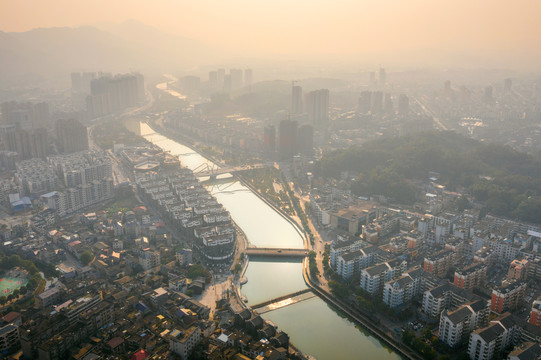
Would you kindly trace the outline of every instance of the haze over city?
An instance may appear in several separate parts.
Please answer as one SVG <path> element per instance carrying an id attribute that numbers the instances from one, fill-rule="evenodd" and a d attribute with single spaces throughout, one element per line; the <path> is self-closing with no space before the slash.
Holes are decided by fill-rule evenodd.
<path id="1" fill-rule="evenodd" d="M 541 45 L 541 1 L 327 0 L 197 0 L 46 0 L 0 0 L 0 359 L 79 360 L 117 359 L 290 360 L 378 359 L 387 360 L 541 360 Z"/>
<path id="2" fill-rule="evenodd" d="M 53 0 L 44 2 L 1 0 L 0 5 L 0 30 L 7 32 L 24 32 L 37 28 L 95 26 L 106 31 L 114 29 L 115 25 L 133 19 L 165 33 L 192 39 L 211 49 L 224 60 L 242 57 L 263 60 L 301 60 L 313 63 L 334 62 L 351 65 L 355 63 L 365 66 L 372 63 L 383 63 L 397 67 L 491 67 L 517 69 L 538 69 L 541 55 L 541 25 L 538 20 L 541 4 L 533 0 L 505 1 L 435 1 L 426 0 L 404 1 L 389 0 L 377 1 L 332 1 L 328 0 L 306 1 L 254 1 L 244 0 L 224 1 L 204 0 L 195 2 L 162 0 L 152 2 L 123 0 L 115 1 L 83 1 Z"/>

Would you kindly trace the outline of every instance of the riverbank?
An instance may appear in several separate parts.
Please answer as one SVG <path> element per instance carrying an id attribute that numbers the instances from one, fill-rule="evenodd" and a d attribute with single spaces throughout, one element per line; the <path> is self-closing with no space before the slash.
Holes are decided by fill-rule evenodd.
<path id="1" fill-rule="evenodd" d="M 303 240 L 305 249 L 308 249 L 308 242 L 305 231 L 304 231 L 299 223 L 281 209 L 277 207 L 239 174 L 232 174 L 235 179 L 250 190 L 255 195 L 292 225 Z M 178 141 L 193 151 L 198 153 L 208 161 L 219 167 L 223 167 L 224 165 L 220 160 L 205 152 L 203 150 L 194 148 L 193 145 L 186 145 L 185 142 L 193 143 L 193 140 L 183 135 L 172 129 L 167 129 L 155 123 L 147 123 L 155 132 L 174 141 Z M 250 242 L 243 231 L 235 223 L 235 225 L 242 233 L 246 241 L 246 247 L 250 247 Z M 168 132 L 173 133 L 165 135 L 164 132 Z M 180 139 L 175 139 L 176 135 Z"/>
<path id="2" fill-rule="evenodd" d="M 294 227 L 297 232 L 303 239 L 304 244 L 304 248 L 307 249 L 307 242 L 306 235 L 299 224 L 292 218 L 287 214 L 277 207 L 269 200 L 263 195 L 253 186 L 240 175 L 234 176 L 246 187 L 252 191 L 255 195 L 280 215 Z"/>
<path id="3" fill-rule="evenodd" d="M 328 307 L 329 302 L 322 293 L 313 290 L 318 297 L 266 313 L 264 318 L 269 319 L 290 335 L 292 339 L 307 353 L 311 353 L 322 359 L 345 358 L 354 358 L 360 354 L 365 354 L 368 358 L 389 359 L 396 359 L 400 352 L 391 351 L 392 346 L 385 346 L 386 341 L 376 336 L 370 336 L 354 324 L 362 324 L 361 329 L 370 329 L 367 325 L 360 322 L 346 311 L 335 305 Z M 251 187 L 240 181 L 224 192 L 215 192 L 222 197 L 221 201 L 232 215 L 238 216 L 237 223 L 256 244 L 263 247 L 267 244 L 280 244 L 279 247 L 286 247 L 290 244 L 304 243 L 304 248 L 308 249 L 310 245 L 297 226 L 293 226 L 290 220 Z M 264 271 L 271 275 L 271 282 L 263 281 L 256 275 L 248 280 L 248 284 L 254 282 L 263 285 L 264 290 L 258 290 L 258 294 L 270 298 L 289 293 L 284 288 L 284 282 L 291 286 L 297 286 L 289 279 L 292 274 L 279 260 L 274 266 L 270 263 Z M 192 154 L 181 144 L 163 140 L 158 136 L 155 141 L 165 141 L 164 151 L 180 154 L 181 162 L 184 158 L 188 164 L 195 168 L 200 165 L 191 159 Z M 236 299 L 240 307 L 248 306 L 243 300 L 240 291 L 240 281 L 245 275 L 249 263 L 244 263 L 243 268 L 233 285 Z M 295 269 L 299 282 L 303 286 L 310 285 L 304 278 L 303 269 L 308 266 L 305 259 L 304 264 L 299 263 Z M 207 159 L 200 156 L 197 161 L 203 162 Z M 275 294 L 267 294 L 271 289 Z M 314 283 L 310 288 L 319 286 Z M 251 262 L 252 266 L 260 262 Z M 168 138 L 158 133 L 163 139 Z"/>
<path id="4" fill-rule="evenodd" d="M 351 320 L 370 332 L 371 334 L 390 347 L 401 356 L 410 360 L 422 360 L 422 358 L 411 349 L 407 350 L 405 345 L 389 336 L 379 327 L 373 325 L 372 320 L 365 317 L 345 304 L 340 300 L 317 285 L 311 278 L 307 264 L 307 258 L 303 264 L 303 276 L 306 284 L 313 291 L 323 300 L 341 311 Z"/>

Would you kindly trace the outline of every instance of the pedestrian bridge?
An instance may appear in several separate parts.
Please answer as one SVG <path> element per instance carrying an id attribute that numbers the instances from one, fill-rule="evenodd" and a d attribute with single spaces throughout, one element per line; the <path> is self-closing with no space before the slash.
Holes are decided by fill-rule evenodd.
<path id="1" fill-rule="evenodd" d="M 290 294 L 279 297 L 250 306 L 254 310 L 259 314 L 262 314 L 268 312 L 290 305 L 294 304 L 301 301 L 309 299 L 316 296 L 310 289 L 306 289 Z"/>
<path id="2" fill-rule="evenodd" d="M 309 251 L 305 249 L 300 249 L 278 248 L 262 248 L 248 247 L 244 252 L 247 256 L 258 257 L 256 256 L 265 257 L 282 257 L 303 258 L 308 256 Z"/>

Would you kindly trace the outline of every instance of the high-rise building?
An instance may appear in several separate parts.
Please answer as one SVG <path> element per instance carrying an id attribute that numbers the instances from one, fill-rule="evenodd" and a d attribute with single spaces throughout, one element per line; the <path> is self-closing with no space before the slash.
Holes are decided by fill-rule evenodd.
<path id="1" fill-rule="evenodd" d="M 58 151 L 65 154 L 81 151 L 90 149 L 89 148 L 87 128 L 75 119 L 59 119 L 56 124 L 56 131 Z"/>
<path id="2" fill-rule="evenodd" d="M 379 84 L 381 88 L 384 88 L 386 84 L 387 79 L 386 78 L 386 72 L 384 68 L 380 68 L 379 71 Z"/>
<path id="3" fill-rule="evenodd" d="M 44 159 L 48 154 L 49 145 L 48 144 L 48 135 L 46 129 L 42 128 L 41 129 L 31 130 L 17 130 L 9 131 L 4 134 L 4 140 L 5 150 L 16 152 L 20 155 L 20 158 L 24 160 L 34 158 L 40 158 Z"/>
<path id="4" fill-rule="evenodd" d="M 52 190 L 58 186 L 58 178 L 52 166 L 48 164 L 42 159 L 34 158 L 35 159 L 24 160 L 16 164 L 17 171 L 15 173 L 15 178 L 16 182 L 23 191 L 23 193 L 28 195 L 32 194 L 41 193 Z"/>
<path id="5" fill-rule="evenodd" d="M 498 313 L 502 313 L 507 310 L 512 310 L 519 306 L 524 300 L 526 289 L 526 282 L 516 281 L 511 283 L 506 282 L 501 286 L 492 290 L 491 303 L 491 310 Z"/>
<path id="6" fill-rule="evenodd" d="M 6 125 L 11 125 L 18 130 L 28 130 L 48 127 L 50 119 L 49 107 L 47 103 L 29 103 L 31 102 L 22 103 L 11 101 L 9 102 L 5 102 L 1 104 L 2 119 Z"/>
<path id="7" fill-rule="evenodd" d="M 364 114 L 368 113 L 371 109 L 372 93 L 371 91 L 362 91 L 360 97 L 358 101 L 358 112 Z"/>
<path id="8" fill-rule="evenodd" d="M 225 69 L 221 68 L 222 69 L 217 69 L 217 85 L 218 89 L 222 89 L 224 86 Z"/>
<path id="9" fill-rule="evenodd" d="M 216 89 L 218 84 L 218 78 L 217 71 L 210 71 L 209 74 L 209 85 L 211 89 Z"/>
<path id="10" fill-rule="evenodd" d="M 199 77 L 190 75 L 188 76 L 184 76 L 179 79 L 179 85 L 183 92 L 184 91 L 189 92 L 193 92 L 199 90 L 200 85 L 201 81 Z"/>
<path id="11" fill-rule="evenodd" d="M 394 105 L 392 99 L 391 94 L 387 93 L 385 95 L 385 100 L 384 105 L 385 113 L 389 114 L 393 114 L 394 112 Z"/>
<path id="12" fill-rule="evenodd" d="M 408 115 L 409 111 L 409 99 L 407 95 L 403 94 L 402 93 L 399 97 L 398 112 L 400 115 Z"/>
<path id="13" fill-rule="evenodd" d="M 448 97 L 453 95 L 453 92 L 451 86 L 451 81 L 447 80 L 444 84 L 444 88 L 443 90 L 444 96 L 446 96 Z"/>
<path id="14" fill-rule="evenodd" d="M 87 112 L 90 118 L 100 117 L 108 114 L 141 104 L 145 97 L 144 82 L 144 78 L 141 74 L 135 73 L 133 74 L 120 75 L 114 76 L 105 76 L 92 80 L 90 84 L 90 94 L 86 99 Z"/>
<path id="15" fill-rule="evenodd" d="M 231 85 L 231 89 L 233 90 L 241 88 L 243 85 L 243 71 L 240 69 L 231 69 L 230 71 Z"/>
<path id="16" fill-rule="evenodd" d="M 229 74 L 225 74 L 223 80 L 223 90 L 224 92 L 228 92 L 232 90 L 232 82 L 231 75 Z"/>
<path id="17" fill-rule="evenodd" d="M 370 82 L 369 84 L 372 89 L 376 86 L 376 76 L 375 72 L 370 72 Z"/>
<path id="18" fill-rule="evenodd" d="M 484 99 L 485 103 L 489 104 L 493 102 L 493 90 L 492 86 L 486 86 L 484 90 Z"/>
<path id="19" fill-rule="evenodd" d="M 375 91 L 372 95 L 372 101 L 371 112 L 374 113 L 381 113 L 383 110 L 383 92 L 379 91 Z"/>
<path id="20" fill-rule="evenodd" d="M 271 126 L 266 126 L 264 129 L 264 137 L 263 141 L 264 149 L 264 153 L 268 155 L 274 153 L 276 149 L 275 150 L 276 144 L 276 130 L 274 126 L 270 125 Z"/>
<path id="21" fill-rule="evenodd" d="M 297 121 L 288 120 L 284 120 L 280 122 L 279 129 L 279 152 L 281 158 L 289 158 L 297 153 L 297 129 L 298 125 Z"/>
<path id="22" fill-rule="evenodd" d="M 250 86 L 252 85 L 253 77 L 253 73 L 252 69 L 245 69 L 244 74 L 244 85 L 246 86 Z"/>
<path id="23" fill-rule="evenodd" d="M 90 94 L 90 82 L 96 78 L 96 72 L 82 72 L 84 73 L 76 72 L 72 72 L 71 75 L 71 87 L 72 93 L 81 93 Z"/>
<path id="24" fill-rule="evenodd" d="M 318 129 L 326 128 L 328 124 L 329 93 L 329 89 L 320 89 L 308 93 L 306 97 L 306 108 L 308 115 L 309 122 L 311 122 L 315 128 L 320 128 Z"/>
<path id="25" fill-rule="evenodd" d="M 54 166 L 59 176 L 63 180 L 65 187 L 75 187 L 81 184 L 88 184 L 95 180 L 100 180 L 104 178 L 112 178 L 113 175 L 111 159 L 106 152 L 96 151 L 83 151 L 81 152 L 52 156 L 48 158 L 49 163 Z"/>
<path id="26" fill-rule="evenodd" d="M 85 92 L 86 93 L 90 93 L 90 87 L 92 80 L 96 79 L 96 73 L 94 72 L 83 72 L 81 78 L 81 91 Z"/>
<path id="27" fill-rule="evenodd" d="M 73 72 L 75 73 L 71 73 L 71 87 L 73 92 L 77 92 L 81 91 L 82 85 L 82 80 L 81 73 L 77 72 Z"/>
<path id="28" fill-rule="evenodd" d="M 291 114 L 294 115 L 298 115 L 303 113 L 303 106 L 302 91 L 302 87 L 293 85 L 292 87 L 291 108 Z"/>
<path id="29" fill-rule="evenodd" d="M 298 150 L 301 154 L 309 156 L 313 154 L 313 128 L 310 124 L 305 124 L 300 126 L 298 130 L 297 139 L 297 144 Z"/>
<path id="30" fill-rule="evenodd" d="M 529 323 L 536 326 L 541 327 L 541 300 L 535 300 L 532 305 L 529 319 Z"/>
<path id="31" fill-rule="evenodd" d="M 504 93 L 507 93 L 511 92 L 512 88 L 512 79 L 510 78 L 508 78 L 504 80 Z"/>

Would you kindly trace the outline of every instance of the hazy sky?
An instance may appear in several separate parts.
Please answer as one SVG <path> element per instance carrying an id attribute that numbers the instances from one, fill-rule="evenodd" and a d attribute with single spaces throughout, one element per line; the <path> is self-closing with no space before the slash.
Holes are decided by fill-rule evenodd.
<path id="1" fill-rule="evenodd" d="M 37 27 L 74 26 L 104 22 L 120 22 L 130 19 L 135 19 L 164 31 L 200 40 L 210 45 L 224 47 L 235 51 L 250 50 L 258 53 L 349 54 L 403 50 L 499 51 L 503 50 L 518 52 L 525 55 L 540 55 L 541 41 L 541 0 L 312 0 L 66 0 L 0 0 L 0 29 L 4 31 L 24 31 Z"/>

